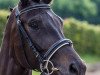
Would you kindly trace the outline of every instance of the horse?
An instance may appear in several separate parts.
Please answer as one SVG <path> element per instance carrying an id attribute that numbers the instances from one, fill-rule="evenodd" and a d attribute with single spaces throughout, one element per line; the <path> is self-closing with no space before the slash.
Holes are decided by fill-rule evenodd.
<path id="1" fill-rule="evenodd" d="M 63 21 L 59 16 L 54 13 L 50 6 L 52 0 L 20 0 L 18 4 L 12 11 L 7 22 L 6 29 L 5 27 L 4 35 L 1 47 L 0 56 L 0 75 L 32 75 L 32 70 L 38 71 L 41 72 L 41 75 L 85 75 L 86 70 L 86 66 L 84 61 L 83 61 L 75 50 L 73 46 L 73 44 L 71 40 L 66 38 L 65 37 L 63 33 Z"/>

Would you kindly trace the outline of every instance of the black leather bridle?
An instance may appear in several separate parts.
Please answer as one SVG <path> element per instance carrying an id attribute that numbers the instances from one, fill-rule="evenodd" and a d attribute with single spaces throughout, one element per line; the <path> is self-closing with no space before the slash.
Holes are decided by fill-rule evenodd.
<path id="1" fill-rule="evenodd" d="M 18 6 L 16 7 L 16 11 L 15 12 L 17 24 L 19 32 L 21 35 L 22 36 L 25 38 L 25 42 L 26 40 L 29 46 L 32 50 L 34 54 L 38 60 L 40 64 L 40 68 L 41 72 L 49 75 L 53 73 L 55 71 L 60 70 L 56 68 L 55 69 L 53 62 L 52 64 L 52 60 L 51 62 L 50 60 L 55 53 L 62 47 L 66 45 L 68 45 L 72 44 L 72 41 L 68 39 L 62 39 L 53 44 L 47 51 L 44 56 L 41 56 L 37 49 L 35 47 L 32 40 L 31 39 L 27 33 L 24 27 L 24 25 L 22 25 L 22 23 L 20 19 L 20 16 L 26 12 L 31 11 L 29 10 L 40 9 L 50 9 L 50 6 L 47 4 L 35 4 L 37 5 L 30 6 L 20 11 L 19 10 Z M 51 70 L 49 70 L 48 65 L 49 64 L 51 64 L 52 68 L 51 66 Z"/>

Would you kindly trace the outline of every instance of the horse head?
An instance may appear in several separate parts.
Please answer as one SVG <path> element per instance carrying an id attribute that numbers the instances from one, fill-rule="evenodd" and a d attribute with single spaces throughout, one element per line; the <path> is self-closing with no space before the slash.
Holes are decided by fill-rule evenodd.
<path id="1" fill-rule="evenodd" d="M 50 4 L 52 0 L 20 0 L 19 4 L 14 9 L 12 12 L 13 15 L 14 13 L 11 31 L 11 45 L 10 45 L 12 50 L 15 50 L 13 51 L 14 55 L 14 58 L 17 64 L 26 69 L 31 70 L 37 70 L 43 73 L 42 74 L 42 75 L 46 74 L 57 75 L 85 75 L 86 67 L 84 63 L 77 53 L 74 49 L 73 44 L 71 40 L 66 38 L 65 37 L 63 33 L 63 22 L 61 18 L 54 13 L 50 7 Z"/>

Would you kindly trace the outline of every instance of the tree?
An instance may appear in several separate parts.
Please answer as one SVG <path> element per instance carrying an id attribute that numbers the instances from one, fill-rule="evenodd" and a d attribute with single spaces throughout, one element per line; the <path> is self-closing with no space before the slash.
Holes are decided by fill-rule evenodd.
<path id="1" fill-rule="evenodd" d="M 0 0 L 0 9 L 8 9 L 10 7 L 14 7 L 18 1 L 19 0 Z"/>
<path id="2" fill-rule="evenodd" d="M 96 4 L 91 0 L 54 0 L 53 8 L 55 12 L 59 15 L 64 18 L 69 17 L 74 17 L 80 20 L 85 20 L 83 19 L 88 20 L 92 17 L 93 17 L 97 16 L 97 12 L 98 14 Z"/>

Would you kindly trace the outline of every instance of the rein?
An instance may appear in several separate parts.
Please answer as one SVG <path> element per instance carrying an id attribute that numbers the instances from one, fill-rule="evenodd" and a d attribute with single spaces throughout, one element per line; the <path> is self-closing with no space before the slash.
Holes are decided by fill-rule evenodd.
<path id="1" fill-rule="evenodd" d="M 57 51 L 61 48 L 66 45 L 68 45 L 72 44 L 72 41 L 68 39 L 62 39 L 56 42 L 50 47 L 49 48 L 45 54 L 44 56 L 41 56 L 37 49 L 35 47 L 32 40 L 31 39 L 26 31 L 24 27 L 24 25 L 22 25 L 22 23 L 20 19 L 20 16 L 25 13 L 31 10 L 38 9 L 50 9 L 50 6 L 47 4 L 39 4 L 31 6 L 30 6 L 24 9 L 19 11 L 19 9 L 20 8 L 16 7 L 16 11 L 15 12 L 17 24 L 20 35 L 24 37 L 26 40 L 29 46 L 32 50 L 35 56 L 38 60 L 40 64 L 40 68 L 41 72 L 45 74 L 50 75 L 55 71 L 58 71 L 60 69 L 55 68 L 53 62 L 51 61 L 50 60 Z M 50 70 L 48 66 L 50 64 L 52 66 Z"/>

